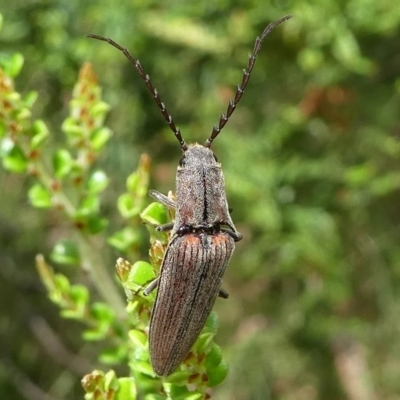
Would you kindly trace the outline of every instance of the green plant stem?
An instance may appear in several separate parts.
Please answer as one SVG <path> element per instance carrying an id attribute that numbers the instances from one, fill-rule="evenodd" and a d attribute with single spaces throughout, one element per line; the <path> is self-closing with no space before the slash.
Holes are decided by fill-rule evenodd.
<path id="1" fill-rule="evenodd" d="M 65 193 L 60 190 L 56 192 L 53 188 L 54 179 L 48 174 L 46 169 L 42 162 L 36 159 L 33 163 L 36 171 L 37 178 L 45 187 L 57 200 L 57 205 L 62 207 L 63 210 L 66 214 L 69 219 L 73 219 L 73 218 L 76 213 L 76 209 L 65 194 Z"/>
<path id="2" fill-rule="evenodd" d="M 77 229 L 78 239 L 80 246 L 82 266 L 85 271 L 89 271 L 93 282 L 98 292 L 101 296 L 114 310 L 119 319 L 123 319 L 126 315 L 124 302 L 122 297 L 118 291 L 110 273 L 105 266 L 103 259 L 100 256 L 101 252 L 96 247 L 90 238 L 87 234 Z M 38 180 L 56 197 L 58 205 L 62 207 L 68 218 L 72 221 L 77 211 L 66 194 L 61 189 L 55 192 L 52 185 L 54 181 L 47 171 L 45 167 L 41 161 L 37 160 L 34 163 Z"/>
<path id="3" fill-rule="evenodd" d="M 114 272 L 110 273 L 105 266 L 104 260 L 102 258 L 99 250 L 88 235 L 82 232 L 79 232 L 79 240 L 82 259 L 82 266 L 84 270 L 89 271 L 92 277 L 92 280 L 95 285 L 97 290 L 103 298 L 113 309 L 119 319 L 125 319 L 127 315 L 125 309 L 126 305 L 120 293 L 117 289 L 117 286 L 111 276 L 113 276 Z"/>

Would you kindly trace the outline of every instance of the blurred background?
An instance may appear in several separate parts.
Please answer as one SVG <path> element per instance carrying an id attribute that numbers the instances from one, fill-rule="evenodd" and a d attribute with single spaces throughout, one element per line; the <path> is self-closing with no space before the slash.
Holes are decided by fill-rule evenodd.
<path id="1" fill-rule="evenodd" d="M 106 124 L 115 132 L 99 165 L 113 178 L 103 197 L 103 209 L 110 219 L 110 230 L 121 225 L 121 218 L 115 210 L 116 194 L 124 191 L 126 176 L 136 168 L 141 153 L 147 152 L 152 160 L 152 187 L 163 192 L 173 189 L 180 149 L 143 82 L 122 54 L 107 44 L 86 38 L 84 34 L 93 33 L 113 38 L 139 58 L 187 141 L 204 142 L 232 97 L 255 41 L 268 23 L 291 13 L 293 18 L 278 27 L 265 39 L 242 102 L 212 147 L 225 172 L 226 190 L 236 226 L 243 235 L 224 278 L 224 287 L 231 295 L 227 301 L 218 300 L 215 307 L 221 319 L 217 340 L 231 369 L 227 379 L 214 391 L 216 399 L 340 400 L 400 399 L 400 233 L 399 229 L 400 211 L 400 2 L 361 0 L 234 1 L 116 1 L 16 0 L 0 4 L 4 19 L 0 39 L 0 54 L 21 53 L 26 60 L 16 87 L 22 94 L 34 89 L 40 94 L 34 109 L 35 117 L 44 119 L 52 131 L 48 147 L 62 140 L 61 123 L 68 113 L 68 102 L 81 65 L 91 61 L 103 90 L 103 97 L 112 107 Z M 82 342 L 80 324 L 60 318 L 58 309 L 49 300 L 33 264 L 36 253 L 48 254 L 63 228 L 61 216 L 32 208 L 27 201 L 29 178 L 0 170 L 0 398 L 12 400 L 33 399 L 83 399 L 80 378 L 96 366 L 96 345 Z M 105 248 L 103 256 L 112 275 L 118 251 Z M 81 273 L 73 268 L 59 267 L 72 279 Z M 147 259 L 148 247 L 144 246 L 140 258 Z M 143 228 L 144 242 L 149 237 Z"/>

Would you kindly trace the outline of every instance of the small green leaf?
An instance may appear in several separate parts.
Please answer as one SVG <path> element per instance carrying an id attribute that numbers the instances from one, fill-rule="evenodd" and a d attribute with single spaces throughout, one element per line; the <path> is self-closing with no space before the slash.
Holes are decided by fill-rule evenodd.
<path id="1" fill-rule="evenodd" d="M 140 177 L 138 173 L 136 172 L 134 172 L 130 174 L 127 179 L 126 184 L 128 191 L 132 193 L 136 193 L 138 186 L 140 183 Z"/>
<path id="2" fill-rule="evenodd" d="M 98 193 L 102 191 L 108 186 L 109 180 L 107 176 L 103 171 L 99 170 L 93 173 L 89 178 L 86 186 L 88 191 L 92 193 Z"/>
<path id="3" fill-rule="evenodd" d="M 108 225 L 108 220 L 105 218 L 98 217 L 97 215 L 91 215 L 87 218 L 86 223 L 86 228 L 88 232 L 92 234 L 96 234 L 104 230 Z"/>
<path id="4" fill-rule="evenodd" d="M 99 170 L 94 172 L 93 173 L 89 178 L 86 185 L 88 191 L 92 193 L 99 193 L 101 192 L 108 186 L 109 180 L 105 172 Z"/>
<path id="5" fill-rule="evenodd" d="M 101 340 L 108 336 L 111 329 L 115 321 L 115 313 L 107 304 L 98 302 L 93 304 L 90 309 L 90 316 L 92 320 L 92 325 L 91 329 L 88 329 L 83 332 L 83 338 L 88 341 L 96 341 Z"/>
<path id="6" fill-rule="evenodd" d="M 224 381 L 226 377 L 228 374 L 229 370 L 228 366 L 226 362 L 222 360 L 218 365 L 218 366 L 212 369 L 208 374 L 209 380 L 208 384 L 211 388 L 212 387 L 219 385 L 222 381 Z"/>
<path id="7" fill-rule="evenodd" d="M 9 72 L 10 76 L 14 78 L 19 75 L 24 63 L 24 56 L 23 58 L 22 54 L 16 53 L 12 55 L 11 60 L 10 68 Z"/>
<path id="8" fill-rule="evenodd" d="M 80 264 L 80 258 L 79 251 L 76 245 L 73 241 L 68 240 L 64 240 L 57 243 L 54 247 L 52 252 L 50 256 L 53 261 L 62 264 Z"/>
<path id="9" fill-rule="evenodd" d="M 96 234 L 104 230 L 108 225 L 108 219 L 100 217 L 97 213 L 88 213 L 90 207 L 96 207 L 96 199 L 90 198 L 87 199 L 88 203 L 83 205 L 82 207 L 78 209 L 74 217 L 75 223 L 79 228 L 91 234 Z M 92 200 L 94 202 L 91 204 Z"/>
<path id="10" fill-rule="evenodd" d="M 193 391 L 189 391 L 183 380 L 181 383 L 177 383 L 173 385 L 170 385 L 168 389 L 168 397 L 175 400 L 202 400 L 205 398 L 204 393 L 201 393 L 197 390 Z M 186 375 L 186 384 L 188 379 Z M 168 379 L 169 383 L 172 380 Z"/>
<path id="11" fill-rule="evenodd" d="M 1 60 L 1 64 L 5 73 L 12 78 L 14 78 L 19 75 L 20 72 L 22 68 L 24 61 L 24 59 L 22 55 L 18 53 L 14 53 L 10 57 L 2 59 Z"/>
<path id="12" fill-rule="evenodd" d="M 115 396 L 114 400 L 136 400 L 137 398 L 137 391 L 136 384 L 134 378 L 130 378 L 126 377 L 127 378 L 119 378 L 119 388 L 115 395 Z"/>
<path id="13" fill-rule="evenodd" d="M 205 365 L 207 370 L 212 369 L 219 365 L 222 361 L 223 357 L 222 356 L 222 352 L 220 347 L 214 343 L 213 342 L 211 349 L 208 353 L 205 360 Z"/>
<path id="14" fill-rule="evenodd" d="M 34 207 L 41 208 L 48 208 L 52 207 L 52 197 L 50 192 L 44 187 L 41 184 L 37 183 L 30 188 L 28 192 L 28 197 L 30 202 Z"/>
<path id="15" fill-rule="evenodd" d="M 103 331 L 105 330 L 93 329 L 86 329 L 82 334 L 82 338 L 86 341 L 90 341 L 90 342 L 94 341 L 98 341 L 104 339 L 106 332 Z"/>
<path id="16" fill-rule="evenodd" d="M 62 178 L 66 176 L 71 170 L 73 166 L 74 161 L 71 155 L 68 150 L 64 149 L 59 149 L 55 154 L 53 158 L 53 166 L 56 177 L 61 179 Z"/>
<path id="17" fill-rule="evenodd" d="M 119 196 L 117 204 L 118 209 L 120 213 L 123 217 L 127 219 L 132 218 L 138 215 L 139 215 L 140 212 L 142 208 L 140 203 L 139 205 L 137 201 L 135 201 L 135 200 L 131 194 L 127 193 L 126 193 Z"/>
<path id="18" fill-rule="evenodd" d="M 87 288 L 85 286 L 81 285 L 74 285 L 71 289 L 70 294 L 71 298 L 74 302 L 83 304 L 87 305 L 89 298 L 89 292 Z"/>
<path id="19" fill-rule="evenodd" d="M 69 310 L 63 310 L 62 317 L 68 318 L 81 319 L 85 317 L 89 299 L 89 294 L 88 290 L 85 286 L 81 285 L 73 285 L 70 289 L 69 294 L 70 300 L 74 303 L 74 307 L 70 306 Z"/>
<path id="20" fill-rule="evenodd" d="M 93 149 L 97 151 L 101 149 L 107 142 L 110 138 L 111 138 L 112 134 L 111 130 L 105 127 L 103 127 L 93 131 L 90 138 L 91 145 Z"/>
<path id="21" fill-rule="evenodd" d="M 188 379 L 191 374 L 190 370 L 185 370 L 179 369 L 174 372 L 168 377 L 168 382 L 175 385 L 179 386 L 183 386 L 188 383 Z"/>
<path id="22" fill-rule="evenodd" d="M 119 383 L 115 373 L 115 371 L 111 370 L 105 374 L 104 385 L 104 389 L 107 391 L 111 389 L 111 390 L 116 391 L 119 387 Z"/>
<path id="23" fill-rule="evenodd" d="M 132 342 L 129 346 L 134 349 L 134 362 L 131 364 L 136 364 L 138 361 L 143 362 L 142 367 L 150 370 L 151 375 L 155 375 L 149 363 L 149 357 L 148 340 L 147 335 L 142 332 L 138 330 L 134 329 L 134 330 L 129 331 L 129 335 Z M 145 363 L 147 365 L 145 368 Z"/>
<path id="24" fill-rule="evenodd" d="M 90 112 L 93 117 L 102 116 L 106 114 L 110 109 L 110 107 L 107 103 L 100 101 L 98 101 L 92 108 Z"/>
<path id="25" fill-rule="evenodd" d="M 167 213 L 165 207 L 161 204 L 157 202 L 154 202 L 149 205 L 140 215 L 141 219 L 146 223 L 148 223 L 152 225 L 161 225 L 167 223 L 168 221 Z"/>
<path id="26" fill-rule="evenodd" d="M 203 332 L 199 337 L 196 342 L 194 346 L 194 349 L 199 353 L 204 353 L 209 351 L 210 347 L 213 343 L 213 338 L 214 340 L 215 333 Z"/>
<path id="27" fill-rule="evenodd" d="M 65 297 L 67 297 L 70 289 L 70 285 L 67 277 L 61 274 L 55 274 L 52 278 L 52 282 L 44 282 L 46 286 L 50 300 L 61 307 L 63 307 L 65 302 Z"/>
<path id="28" fill-rule="evenodd" d="M 104 303 L 98 302 L 92 304 L 91 310 L 91 314 L 93 317 L 95 319 L 102 323 L 106 323 L 108 324 L 115 320 L 115 314 L 111 307 L 108 305 Z"/>
<path id="29" fill-rule="evenodd" d="M 141 238 L 139 232 L 129 227 L 128 227 L 115 233 L 110 237 L 108 239 L 108 243 L 113 247 L 120 251 L 125 251 L 136 244 L 140 243 Z"/>
<path id="30" fill-rule="evenodd" d="M 126 186 L 128 190 L 128 192 L 132 194 L 136 198 L 140 200 L 147 196 L 148 190 L 149 179 L 150 159 L 146 154 L 142 154 L 140 158 L 139 163 L 137 170 L 129 175 L 126 182 Z"/>
<path id="31" fill-rule="evenodd" d="M 23 99 L 23 100 L 25 107 L 30 108 L 28 109 L 32 108 L 38 97 L 38 93 L 35 91 L 31 91 L 27 93 L 26 93 Z"/>
<path id="32" fill-rule="evenodd" d="M 21 148 L 10 139 L 8 138 L 4 138 L 1 143 L 0 154 L 2 158 L 2 163 L 5 169 L 17 173 L 21 173 L 25 171 L 28 165 L 28 161 L 24 153 Z"/>
<path id="33" fill-rule="evenodd" d="M 96 214 L 99 212 L 100 206 L 100 199 L 98 195 L 96 194 L 91 194 L 93 195 L 89 195 L 84 198 L 79 206 L 78 213 L 83 216 L 88 215 Z"/>
<path id="34" fill-rule="evenodd" d="M 131 369 L 138 372 L 149 376 L 154 377 L 156 376 L 149 362 L 136 360 L 133 364 L 133 362 L 131 363 L 130 364 Z"/>
<path id="35" fill-rule="evenodd" d="M 141 331 L 134 329 L 133 329 L 129 331 L 129 336 L 135 347 L 145 347 L 147 344 L 147 336 Z"/>
<path id="36" fill-rule="evenodd" d="M 56 288 L 62 293 L 68 293 L 70 289 L 70 284 L 68 279 L 65 275 L 61 274 L 56 274 L 54 277 L 54 283 Z"/>
<path id="37" fill-rule="evenodd" d="M 219 321 L 217 313 L 214 311 L 212 311 L 207 319 L 205 326 L 205 329 L 207 332 L 216 333 L 217 330 L 219 325 Z"/>
<path id="38" fill-rule="evenodd" d="M 142 261 L 137 261 L 132 267 L 130 271 L 127 279 L 124 283 L 124 287 L 133 290 L 138 290 L 146 284 L 153 280 L 155 276 L 154 270 L 152 265 L 146 262 Z"/>
<path id="39" fill-rule="evenodd" d="M 76 145 L 80 144 L 84 139 L 85 137 L 85 133 L 83 128 L 79 125 L 77 123 L 75 119 L 71 117 L 67 117 L 64 121 L 62 125 L 62 130 L 67 136 L 71 144 Z"/>
<path id="40" fill-rule="evenodd" d="M 34 149 L 38 148 L 45 140 L 49 135 L 49 132 L 47 127 L 43 120 L 35 120 L 32 127 L 33 132 L 33 136 L 30 143 L 30 148 Z"/>
<path id="41" fill-rule="evenodd" d="M 119 347 L 115 347 L 102 350 L 99 356 L 99 361 L 105 364 L 113 365 L 121 363 L 126 357 L 126 347 L 122 346 L 117 346 Z"/>
<path id="42" fill-rule="evenodd" d="M 18 110 L 15 110 L 15 112 L 14 117 L 17 122 L 21 122 L 31 117 L 31 112 L 28 108 L 21 106 L 18 105 Z"/>

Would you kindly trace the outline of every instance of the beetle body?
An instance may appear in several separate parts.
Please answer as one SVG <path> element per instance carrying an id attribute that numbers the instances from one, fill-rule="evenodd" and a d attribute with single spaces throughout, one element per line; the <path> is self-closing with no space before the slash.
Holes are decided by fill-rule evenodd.
<path id="1" fill-rule="evenodd" d="M 236 229 L 230 216 L 225 191 L 224 179 L 221 167 L 212 151 L 207 147 L 197 144 L 190 144 L 186 149 L 178 166 L 176 180 L 176 203 L 172 204 L 176 211 L 170 240 L 162 262 L 156 300 L 152 312 L 149 333 L 150 358 L 154 371 L 159 375 L 169 375 L 183 360 L 188 354 L 203 327 L 221 288 L 222 277 L 235 248 L 234 243 L 243 237 Z M 160 193 L 153 191 L 150 193 L 164 204 L 171 206 L 170 200 Z M 158 230 L 169 229 L 168 225 L 159 227 Z"/>
<path id="2" fill-rule="evenodd" d="M 166 376 L 173 372 L 186 357 L 205 323 L 217 296 L 228 297 L 221 287 L 221 279 L 234 251 L 234 242 L 241 240 L 242 236 L 236 229 L 231 218 L 226 197 L 224 179 L 220 165 L 210 148 L 213 141 L 219 134 L 236 108 L 247 85 L 263 40 L 277 26 L 291 17 L 286 16 L 266 27 L 261 36 L 256 38 L 253 50 L 249 57 L 247 67 L 243 72 L 242 82 L 238 85 L 234 98 L 229 102 L 226 112 L 221 115 L 218 124 L 214 126 L 211 134 L 204 144 L 187 144 L 152 84 L 139 61 L 134 59 L 126 48 L 122 47 L 111 39 L 96 35 L 87 36 L 108 42 L 122 52 L 134 66 L 148 88 L 166 121 L 180 144 L 183 154 L 176 176 L 176 202 L 171 201 L 168 197 L 156 191 L 150 191 L 151 195 L 164 205 L 175 208 L 175 222 L 157 227 L 159 231 L 172 229 L 171 238 L 164 256 L 159 277 L 144 290 L 145 295 L 158 286 L 158 290 L 150 321 L 149 338 L 150 358 L 154 371 L 159 375 Z"/>

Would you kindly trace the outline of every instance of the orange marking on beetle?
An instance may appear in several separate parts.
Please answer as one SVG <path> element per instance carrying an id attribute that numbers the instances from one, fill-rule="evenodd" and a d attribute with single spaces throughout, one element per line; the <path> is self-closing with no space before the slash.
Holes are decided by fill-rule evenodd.
<path id="1" fill-rule="evenodd" d="M 226 243 L 228 240 L 227 234 L 219 234 L 212 237 L 212 241 L 213 241 L 215 245 L 218 245 Z"/>
<path id="2" fill-rule="evenodd" d="M 200 240 L 199 236 L 198 236 L 194 234 L 188 234 L 188 235 L 184 237 L 184 242 L 185 242 L 189 245 L 196 245 L 198 244 Z"/>

